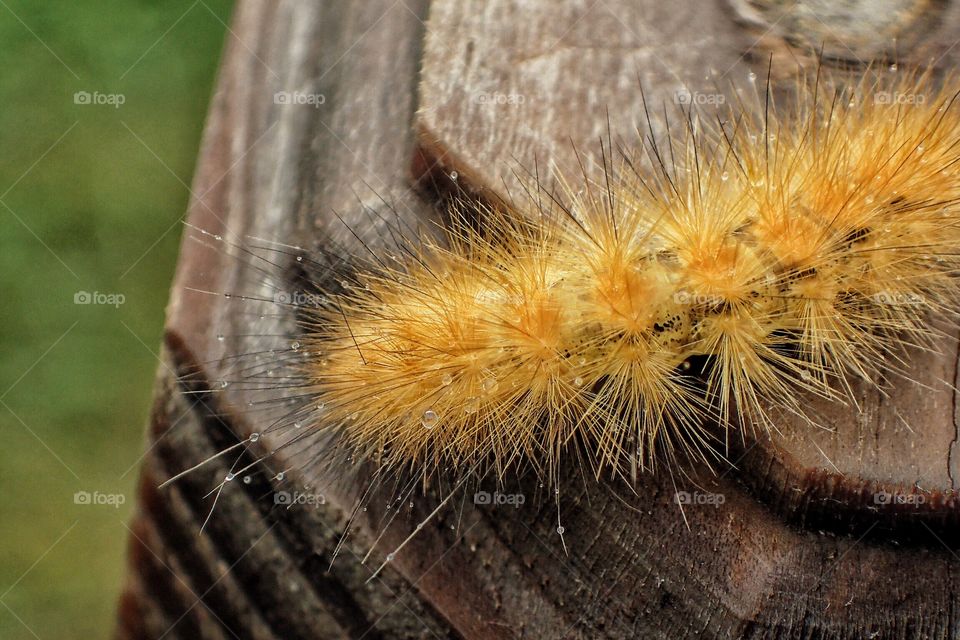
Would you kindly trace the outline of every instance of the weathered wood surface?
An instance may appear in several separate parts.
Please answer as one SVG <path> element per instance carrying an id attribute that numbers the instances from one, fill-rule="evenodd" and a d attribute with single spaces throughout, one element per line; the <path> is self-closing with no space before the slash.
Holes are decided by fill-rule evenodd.
<path id="1" fill-rule="evenodd" d="M 876 62 L 889 64 L 893 62 L 923 64 L 932 61 L 946 69 L 955 64 L 959 54 L 954 49 L 957 33 L 960 28 L 960 7 L 954 2 L 939 0 L 807 0 L 800 2 L 788 0 L 729 0 L 735 19 L 750 35 L 757 51 L 775 54 L 777 71 L 789 73 L 796 59 L 812 64 L 816 56 L 810 54 L 813 49 L 820 51 L 826 59 L 834 63 L 861 65 Z"/>
<path id="2" fill-rule="evenodd" d="M 131 545 L 128 585 L 121 603 L 117 638 L 563 638 L 958 637 L 956 506 L 932 501 L 922 515 L 871 504 L 875 484 L 906 490 L 917 480 L 925 489 L 952 490 L 951 445 L 955 438 L 953 391 L 942 385 L 934 394 L 898 382 L 890 398 L 865 392 L 865 410 L 822 408 L 833 431 L 813 434 L 784 424 L 782 436 L 746 449 L 736 469 L 692 483 L 664 474 L 643 477 L 634 489 L 570 477 L 558 498 L 542 500 L 534 480 L 515 488 L 529 498 L 522 507 L 460 505 L 441 510 L 378 576 L 366 582 L 380 563 L 441 500 L 430 492 L 399 505 L 377 497 L 358 513 L 335 563 L 332 556 L 355 505 L 360 477 L 348 470 L 332 474 L 299 463 L 323 452 L 280 450 L 244 483 L 234 479 L 219 495 L 216 511 L 200 533 L 212 500 L 203 496 L 230 472 L 278 444 L 265 435 L 239 463 L 226 455 L 160 490 L 160 482 L 265 428 L 272 416 L 253 405 L 263 394 L 234 384 L 218 393 L 195 394 L 175 378 L 200 366 L 207 384 L 236 375 L 235 362 L 223 357 L 252 346 L 281 349 L 293 318 L 268 300 L 276 290 L 253 266 L 189 238 L 185 240 L 167 317 L 166 367 L 161 368 Z M 456 170 L 472 188 L 498 193 L 519 163 L 571 167 L 572 144 L 586 153 L 605 130 L 608 107 L 614 136 L 629 137 L 642 115 L 637 88 L 638 71 L 651 103 L 669 102 L 680 87 L 716 91 L 703 65 L 742 82 L 750 68 L 741 56 L 755 41 L 727 3 L 606 0 L 579 2 L 434 1 L 428 9 L 426 0 L 345 2 L 240 0 L 204 139 L 188 219 L 199 228 L 237 240 L 251 236 L 310 248 L 331 234 L 347 238 L 333 211 L 352 221 L 365 221 L 364 208 L 382 209 L 381 196 L 410 224 L 431 216 L 431 198 L 411 188 L 410 165 L 419 176 Z M 943 355 L 918 355 L 918 375 L 955 382 L 956 347 L 947 344 Z M 306 489 L 324 494 L 327 504 L 314 508 L 275 505 L 276 491 Z M 723 495 L 723 504 L 676 508 L 677 490 Z M 325 96 L 321 106 L 274 104 L 279 91 Z M 264 304 L 201 294 L 195 290 L 264 294 Z M 556 533 L 558 508 L 565 535 Z"/>

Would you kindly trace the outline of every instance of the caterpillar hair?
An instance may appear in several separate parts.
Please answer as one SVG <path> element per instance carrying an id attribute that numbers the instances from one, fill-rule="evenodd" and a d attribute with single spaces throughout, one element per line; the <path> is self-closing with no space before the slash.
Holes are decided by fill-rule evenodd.
<path id="1" fill-rule="evenodd" d="M 930 73 L 872 71 L 850 87 L 818 72 L 776 99 L 770 87 L 739 98 L 716 115 L 683 110 L 662 137 L 643 127 L 633 145 L 599 142 L 601 162 L 595 175 L 557 176 L 552 187 L 533 179 L 526 193 L 508 202 L 481 202 L 461 196 L 448 207 L 442 232 L 415 230 L 381 216 L 377 223 L 392 239 L 392 248 L 345 257 L 330 246 L 311 252 L 282 246 L 306 283 L 301 298 L 278 301 L 296 309 L 297 327 L 274 383 L 297 397 L 296 409 L 269 427 L 294 431 L 283 446 L 311 447 L 321 436 L 326 449 L 369 462 L 383 473 L 413 472 L 419 477 L 496 475 L 529 469 L 554 484 L 572 460 L 584 462 L 593 473 L 629 476 L 680 459 L 708 463 L 723 456 L 726 438 L 754 438 L 776 427 L 771 408 L 802 415 L 809 394 L 844 401 L 850 375 L 871 379 L 877 371 L 901 370 L 905 345 L 932 345 L 931 314 L 953 318 L 957 308 L 956 270 L 960 243 L 960 120 L 953 77 L 937 82 Z M 265 368 L 242 368 L 242 381 L 262 381 Z"/>

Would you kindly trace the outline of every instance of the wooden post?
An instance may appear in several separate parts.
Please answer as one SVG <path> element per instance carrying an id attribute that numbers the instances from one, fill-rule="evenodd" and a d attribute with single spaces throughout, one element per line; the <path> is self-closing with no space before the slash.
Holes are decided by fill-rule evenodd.
<path id="1" fill-rule="evenodd" d="M 355 512 L 362 473 L 300 464 L 323 450 L 283 450 L 224 486 L 211 518 L 209 492 L 234 470 L 278 445 L 265 435 L 241 458 L 222 456 L 160 490 L 162 482 L 263 430 L 262 417 L 247 404 L 260 396 L 246 388 L 200 393 L 228 374 L 233 335 L 282 335 L 292 321 L 267 302 L 264 318 L 235 299 L 201 293 L 243 291 L 261 280 L 256 266 L 188 238 L 184 241 L 168 312 L 166 336 L 130 545 L 128 582 L 120 603 L 117 638 L 253 639 L 344 638 L 958 638 L 956 459 L 957 421 L 955 390 L 957 341 L 945 339 L 941 354 L 914 353 L 915 375 L 933 391 L 899 381 L 889 396 L 858 387 L 861 408 L 817 405 L 817 416 L 834 429 L 818 433 L 785 419 L 779 435 L 735 449 L 736 468 L 689 487 L 667 474 L 643 476 L 635 488 L 568 477 L 558 499 L 528 499 L 521 508 L 441 509 L 375 578 L 374 570 L 441 502 L 431 491 L 400 506 L 377 497 Z M 747 72 L 765 73 L 768 51 L 784 66 L 798 37 L 816 38 L 816 24 L 774 12 L 780 3 L 634 0 L 587 1 L 369 0 L 354 3 L 313 0 L 241 0 L 235 13 L 202 147 L 188 219 L 193 226 L 236 241 L 255 236 L 306 248 L 343 231 L 333 212 L 358 223 L 384 200 L 408 223 L 433 216 L 432 198 L 413 183 L 455 171 L 470 188 L 502 196 L 510 187 L 512 169 L 537 164 L 571 170 L 577 148 L 588 157 L 610 122 L 612 137 L 629 140 L 643 115 L 638 81 L 651 104 L 669 103 L 684 86 L 715 92 L 748 87 Z M 940 23 L 908 13 L 887 21 L 917 20 L 947 67 L 958 53 L 944 45 L 959 10 L 938 5 Z M 878 491 L 909 492 L 916 483 L 930 498 L 922 509 L 878 509 L 873 498 Z M 324 494 L 319 508 L 286 508 L 275 500 L 276 491 L 307 487 Z M 673 497 L 686 488 L 723 496 L 723 503 L 678 510 Z M 850 59 L 888 54 L 868 38 L 847 48 Z M 520 489 L 531 498 L 540 493 L 534 482 Z"/>

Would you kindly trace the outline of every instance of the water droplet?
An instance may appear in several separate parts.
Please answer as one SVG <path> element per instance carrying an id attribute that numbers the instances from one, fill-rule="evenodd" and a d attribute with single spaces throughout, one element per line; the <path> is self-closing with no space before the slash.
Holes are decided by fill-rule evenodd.
<path id="1" fill-rule="evenodd" d="M 219 380 L 218 385 L 221 389 L 226 388 L 228 387 L 229 383 L 225 380 Z"/>
<path id="2" fill-rule="evenodd" d="M 234 473 L 230 472 L 225 477 L 225 481 L 228 482 L 232 481 L 236 477 Z"/>
<path id="3" fill-rule="evenodd" d="M 479 402 L 477 398 L 471 397 L 466 400 L 464 404 L 464 413 L 470 415 L 476 413 L 479 409 Z"/>
<path id="4" fill-rule="evenodd" d="M 750 82 L 755 82 L 757 77 L 756 73 L 752 71 L 750 72 L 749 72 L 747 77 Z"/>
<path id="5" fill-rule="evenodd" d="M 298 421 L 297 420 L 294 424 L 294 428 L 299 429 L 303 428 L 302 427 L 302 423 Z"/>
<path id="6" fill-rule="evenodd" d="M 437 413 L 432 410 L 425 410 L 421 418 L 421 422 L 422 426 L 428 429 L 432 429 L 439 421 L 439 417 Z"/>
<path id="7" fill-rule="evenodd" d="M 896 72 L 898 69 L 898 65 L 895 63 L 894 63 L 890 65 L 889 70 L 892 72 Z"/>
<path id="8" fill-rule="evenodd" d="M 452 375 L 448 373 L 442 376 L 441 381 L 442 385 L 444 386 L 448 386 L 452 383 L 453 379 Z"/>
<path id="9" fill-rule="evenodd" d="M 299 256 L 299 254 L 296 258 L 297 263 L 298 262 L 302 262 L 303 260 L 303 256 Z"/>
<path id="10" fill-rule="evenodd" d="M 557 527 L 557 533 L 561 535 L 565 532 L 565 528 L 561 525 Z"/>
<path id="11" fill-rule="evenodd" d="M 485 378 L 481 384 L 482 390 L 486 393 L 491 393 L 495 391 L 498 387 L 498 383 L 495 378 L 489 377 L 490 378 Z"/>
<path id="12" fill-rule="evenodd" d="M 390 562 L 394 560 L 395 556 L 395 555 L 392 551 L 391 553 L 387 554 L 386 559 L 387 562 Z"/>
<path id="13" fill-rule="evenodd" d="M 255 432 L 251 434 L 248 438 L 250 442 L 256 442 L 260 439 L 260 434 Z"/>
<path id="14" fill-rule="evenodd" d="M 729 173 L 726 171 L 724 171 L 720 176 L 722 181 L 727 181 L 729 178 Z"/>
<path id="15" fill-rule="evenodd" d="M 449 175 L 450 175 L 450 179 L 456 182 L 459 176 L 459 175 L 457 171 L 451 171 Z"/>
<path id="16" fill-rule="evenodd" d="M 584 381 L 582 377 L 579 376 L 574 379 L 574 385 L 577 387 L 582 387 L 584 383 Z"/>
<path id="17" fill-rule="evenodd" d="M 247 475 L 248 476 L 244 476 L 242 481 L 243 481 L 244 484 L 250 484 L 252 480 L 251 476 Z"/>
<path id="18" fill-rule="evenodd" d="M 285 477 L 285 473 L 281 471 L 276 474 L 275 478 L 279 481 L 283 481 Z"/>
<path id="19" fill-rule="evenodd" d="M 225 340 L 225 336 L 222 334 L 218 334 L 217 336 L 217 340 L 220 342 L 222 342 Z"/>

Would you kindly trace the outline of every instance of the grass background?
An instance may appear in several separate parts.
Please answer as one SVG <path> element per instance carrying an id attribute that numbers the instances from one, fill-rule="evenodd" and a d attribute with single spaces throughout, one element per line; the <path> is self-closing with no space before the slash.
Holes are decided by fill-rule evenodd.
<path id="1" fill-rule="evenodd" d="M 130 516 L 163 323 L 163 312 L 176 258 L 194 164 L 232 3 L 227 0 L 128 0 L 77 2 L 73 0 L 0 0 L 0 151 L 0 509 L 0 638 L 88 639 L 110 637 L 123 573 Z M 121 306 L 73 304 L 78 291 L 124 295 Z M 120 506 L 75 504 L 77 491 L 119 495 L 126 502 Z M 75 92 L 123 95 L 123 106 L 75 104 Z"/>

